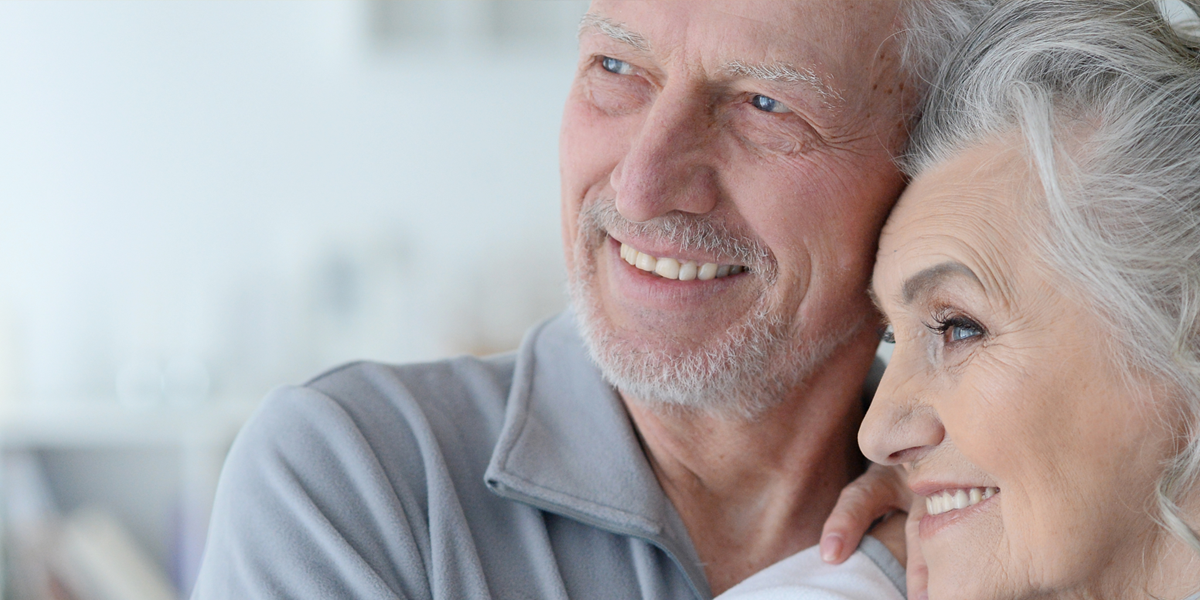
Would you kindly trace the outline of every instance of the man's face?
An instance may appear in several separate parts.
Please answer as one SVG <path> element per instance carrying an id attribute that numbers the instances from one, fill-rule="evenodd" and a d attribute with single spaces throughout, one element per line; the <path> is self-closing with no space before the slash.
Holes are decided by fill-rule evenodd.
<path id="1" fill-rule="evenodd" d="M 864 292 L 881 223 L 903 184 L 891 158 L 904 139 L 902 104 L 909 99 L 900 76 L 894 38 L 899 3 L 890 0 L 781 2 L 765 1 L 657 2 L 597 0 L 581 28 L 579 66 L 565 110 L 560 142 L 565 250 L 574 300 L 589 345 L 606 374 L 629 399 L 753 413 L 780 400 L 867 323 L 871 312 Z"/>

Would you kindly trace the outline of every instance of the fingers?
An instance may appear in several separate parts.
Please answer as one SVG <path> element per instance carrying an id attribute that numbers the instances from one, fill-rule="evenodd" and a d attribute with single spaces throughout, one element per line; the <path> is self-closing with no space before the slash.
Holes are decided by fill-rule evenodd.
<path id="1" fill-rule="evenodd" d="M 876 493 L 869 482 L 865 485 L 861 479 L 868 476 L 866 474 L 849 484 L 841 493 L 832 513 L 824 525 L 820 543 L 822 560 L 836 565 L 846 560 L 856 547 L 872 522 L 891 508 L 880 508 Z"/>
<path id="2" fill-rule="evenodd" d="M 928 600 L 928 569 L 919 544 L 919 521 L 926 513 L 925 504 L 917 498 L 913 503 L 906 522 L 907 548 L 908 559 L 906 564 L 907 596 L 910 600 Z"/>
<path id="3" fill-rule="evenodd" d="M 907 513 L 900 511 L 894 511 L 889 515 L 885 516 L 877 525 L 870 529 L 869 533 L 883 544 L 897 560 L 902 565 L 906 564 L 907 550 L 906 531 Z"/>
<path id="4" fill-rule="evenodd" d="M 903 475 L 899 468 L 871 464 L 866 472 L 843 489 L 833 511 L 825 523 L 820 542 L 822 560 L 838 565 L 847 559 L 857 547 L 862 537 L 875 520 L 893 510 L 905 510 L 909 508 L 911 494 L 903 483 Z"/>

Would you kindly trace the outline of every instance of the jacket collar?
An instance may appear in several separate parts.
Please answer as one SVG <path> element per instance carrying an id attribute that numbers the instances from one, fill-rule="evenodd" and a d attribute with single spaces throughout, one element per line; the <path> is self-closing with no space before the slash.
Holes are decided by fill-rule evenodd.
<path id="1" fill-rule="evenodd" d="M 645 456 L 622 401 L 594 364 L 579 334 L 573 313 L 569 310 L 529 331 L 519 349 L 503 427 L 485 475 L 486 484 L 497 494 L 619 534 L 641 538 L 663 549 L 687 575 L 698 598 L 712 598 L 698 557 L 682 521 L 662 489 Z"/>

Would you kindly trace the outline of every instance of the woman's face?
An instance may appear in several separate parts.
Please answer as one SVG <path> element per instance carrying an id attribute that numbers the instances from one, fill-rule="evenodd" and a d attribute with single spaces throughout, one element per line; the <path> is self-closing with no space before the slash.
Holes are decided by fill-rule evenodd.
<path id="1" fill-rule="evenodd" d="M 1142 553 L 1156 536 L 1150 502 L 1163 461 L 1172 454 L 1169 428 L 1152 406 L 1156 392 L 1151 385 L 1128 385 L 1118 372 L 1111 333 L 1039 256 L 1033 240 L 1045 217 L 1032 207 L 1043 202 L 1024 159 L 1014 144 L 998 141 L 975 149 L 917 178 L 903 196 L 882 233 L 872 290 L 894 333 L 894 354 L 860 432 L 860 444 L 871 461 L 906 466 L 910 487 L 933 509 L 920 519 L 920 545 L 929 567 L 930 598 L 1008 598 L 1039 594 L 1128 585 L 1127 565 L 1141 567 Z"/>

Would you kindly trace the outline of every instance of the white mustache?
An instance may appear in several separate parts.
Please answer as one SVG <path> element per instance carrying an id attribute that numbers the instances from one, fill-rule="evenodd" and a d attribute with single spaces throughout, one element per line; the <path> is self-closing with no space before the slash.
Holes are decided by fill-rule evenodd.
<path id="1" fill-rule="evenodd" d="M 776 261 L 767 247 L 759 240 L 733 232 L 726 226 L 709 218 L 674 212 L 640 223 L 632 222 L 621 215 L 612 199 L 599 198 L 591 201 L 581 210 L 578 220 L 580 231 L 587 236 L 597 238 L 597 242 L 607 234 L 659 241 L 678 247 L 685 252 L 691 250 L 711 253 L 727 262 L 744 265 L 769 281 L 774 281 L 776 274 Z"/>

